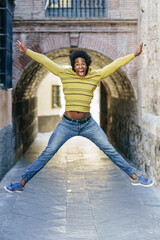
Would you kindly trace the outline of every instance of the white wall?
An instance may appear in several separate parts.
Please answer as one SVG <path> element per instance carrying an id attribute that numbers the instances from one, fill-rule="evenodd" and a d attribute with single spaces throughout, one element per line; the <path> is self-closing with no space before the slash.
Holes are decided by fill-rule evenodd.
<path id="1" fill-rule="evenodd" d="M 62 85 L 59 77 L 58 77 L 51 73 L 49 73 L 43 80 L 40 85 L 38 91 L 37 96 L 38 94 L 38 116 L 43 116 L 58 115 L 62 115 L 64 111 L 65 104 L 64 97 L 62 90 Z M 52 85 L 61 85 L 61 98 L 62 108 L 52 108 L 51 105 L 51 97 L 52 91 L 51 93 L 52 87 Z"/>
<path id="2" fill-rule="evenodd" d="M 62 89 L 62 85 L 59 77 L 58 77 L 51 73 L 49 73 L 43 80 L 40 85 L 38 91 L 38 116 L 43 116 L 60 115 L 62 116 L 65 110 L 65 104 L 64 95 Z M 61 85 L 61 99 L 62 107 L 60 108 L 51 108 L 51 91 L 52 85 Z M 91 113 L 94 119 L 99 123 L 99 88 L 98 86 L 94 93 L 94 97 L 91 104 Z"/>

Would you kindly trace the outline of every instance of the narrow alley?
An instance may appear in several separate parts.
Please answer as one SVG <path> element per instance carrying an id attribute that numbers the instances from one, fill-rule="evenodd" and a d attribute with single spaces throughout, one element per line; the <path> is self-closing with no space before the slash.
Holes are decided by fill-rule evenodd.
<path id="1" fill-rule="evenodd" d="M 2 188 L 7 184 L 20 180 L 20 176 L 31 163 L 41 152 L 46 146 L 50 133 L 39 134 L 36 140 L 31 146 L 24 156 L 18 162 L 6 175 L 0 183 L 0 240 L 74 240 L 128 240 L 133 238 L 137 240 L 160 240 L 160 194 L 155 187 L 147 188 L 139 186 L 132 186 L 129 178 L 114 165 L 95 145 L 85 138 L 77 137 L 71 139 L 61 148 L 55 156 L 26 186 L 25 190 L 21 193 L 8 193 Z"/>

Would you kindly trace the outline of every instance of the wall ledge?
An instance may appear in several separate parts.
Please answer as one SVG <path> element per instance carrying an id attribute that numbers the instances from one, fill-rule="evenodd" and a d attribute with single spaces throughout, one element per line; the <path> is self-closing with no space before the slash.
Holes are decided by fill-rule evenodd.
<path id="1" fill-rule="evenodd" d="M 151 133 L 156 136 L 159 137 L 160 137 L 160 116 L 157 116 L 153 114 L 149 113 L 147 113 L 142 119 L 142 128 L 145 130 L 147 130 L 147 132 Z"/>

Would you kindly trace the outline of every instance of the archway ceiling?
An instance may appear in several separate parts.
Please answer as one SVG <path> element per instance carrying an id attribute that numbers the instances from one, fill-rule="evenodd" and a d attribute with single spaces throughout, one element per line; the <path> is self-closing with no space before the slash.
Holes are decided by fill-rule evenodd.
<path id="1" fill-rule="evenodd" d="M 23 73 L 20 80 L 17 85 L 14 97 L 15 100 L 27 99 L 33 97 L 37 94 L 37 90 L 41 81 L 42 81 L 44 77 L 48 74 L 48 70 L 44 67 L 38 63 L 32 61 L 30 65 L 28 67 Z M 103 84 L 110 89 L 111 95 L 113 97 L 117 98 L 135 100 L 135 95 L 131 84 L 125 73 L 120 69 L 119 69 L 109 77 L 108 78 L 103 80 Z M 58 64 L 63 66 L 64 65 L 70 65 L 69 56 L 71 48 L 67 48 L 65 49 L 60 49 L 50 53 L 46 55 L 52 60 Z M 113 61 L 99 53 L 93 51 L 87 50 L 92 59 L 92 66 L 95 70 L 96 69 L 102 68 L 108 64 Z"/>

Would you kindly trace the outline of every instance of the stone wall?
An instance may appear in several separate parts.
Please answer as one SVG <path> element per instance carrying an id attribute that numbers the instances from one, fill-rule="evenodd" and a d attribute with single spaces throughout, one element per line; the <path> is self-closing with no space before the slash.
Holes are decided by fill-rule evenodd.
<path id="1" fill-rule="evenodd" d="M 0 180 L 1 180 L 7 171 L 13 166 L 16 161 L 15 151 L 15 139 L 13 135 L 13 126 L 14 125 L 10 124 L 0 129 Z"/>
<path id="2" fill-rule="evenodd" d="M 32 98 L 19 100 L 13 102 L 13 123 L 14 129 L 13 133 L 15 137 L 16 143 L 15 149 L 16 149 L 17 158 L 23 154 L 28 148 L 34 140 L 38 131 L 37 114 L 37 98 L 35 97 Z"/>
<path id="3" fill-rule="evenodd" d="M 0 90 L 0 181 L 4 175 L 11 167 L 15 162 L 15 141 L 13 133 L 12 116 L 12 90 L 7 90 L 9 91 L 4 90 Z"/>
<path id="4" fill-rule="evenodd" d="M 112 129 L 112 135 L 117 139 L 116 144 L 122 152 L 140 168 L 142 172 L 153 178 L 156 184 L 160 185 L 160 133 L 160 100 L 159 96 L 160 90 L 160 70 L 159 66 L 160 60 L 159 54 L 160 50 L 160 4 L 159 0 L 152 1 L 150 0 L 141 0 L 139 3 L 139 13 L 138 34 L 139 42 L 143 41 L 144 45 L 143 52 L 138 59 L 138 76 L 137 99 L 137 105 L 129 106 L 135 110 L 135 117 L 137 114 L 137 120 L 133 118 L 133 113 L 131 118 L 129 117 L 123 118 L 123 115 L 114 114 L 115 129 Z M 111 99 L 115 110 L 115 112 L 118 106 L 122 109 L 126 106 L 125 102 L 121 107 L 122 101 L 117 104 L 117 99 Z"/>
<path id="5" fill-rule="evenodd" d="M 155 184 L 160 185 L 160 117 L 149 113 L 147 113 L 143 118 L 141 127 L 133 122 L 127 122 L 129 123 L 128 128 L 128 136 L 129 136 L 128 140 L 131 148 L 130 155 L 127 155 L 129 159 L 133 161 L 141 170 L 141 171 L 149 176 L 154 179 L 155 183 Z"/>
<path id="6" fill-rule="evenodd" d="M 142 119 L 147 113 L 151 113 L 155 115 L 160 115 L 160 100 L 159 96 L 160 88 L 160 69 L 159 65 L 160 59 L 160 1 L 158 0 L 150 1 L 152 0 L 140 0 L 139 3 L 139 39 L 144 42 L 144 46 L 143 53 L 139 61 L 138 73 L 139 75 L 139 94 L 138 92 L 139 100 L 139 109 L 140 119 Z"/>
<path id="7" fill-rule="evenodd" d="M 111 121 L 110 125 L 112 126 L 109 132 L 110 137 L 115 141 L 115 144 L 120 150 L 122 152 L 131 160 L 133 160 L 133 157 L 131 156 L 133 149 L 134 146 L 135 148 L 135 142 L 133 146 L 132 145 L 133 141 L 132 140 L 132 134 L 134 132 L 135 126 L 135 122 L 134 120 L 136 116 L 136 101 L 132 101 L 132 100 L 128 98 L 127 100 L 123 99 L 113 98 L 111 98 L 110 103 L 111 101 L 110 114 Z"/>
<path id="8" fill-rule="evenodd" d="M 150 0 L 140 0 L 139 3 L 139 41 L 143 41 L 144 45 L 143 52 L 139 59 L 138 66 L 138 103 L 139 129 L 137 129 L 138 133 L 138 138 L 135 139 L 137 148 L 135 150 L 136 156 L 135 160 L 144 172 L 146 172 L 150 177 L 154 178 L 156 183 L 160 185 L 160 176 L 159 172 L 160 160 L 159 156 L 160 152 L 160 136 L 159 132 L 160 120 L 159 114 L 160 116 L 160 97 L 159 99 L 160 93 L 160 66 L 159 68 L 160 58 L 159 56 L 160 50 L 160 4 L 159 0 L 152 1 Z"/>
<path id="9" fill-rule="evenodd" d="M 148 173 L 149 175 L 154 177 L 157 184 L 160 184 L 160 116 L 156 116 L 152 114 L 148 113 L 143 117 L 143 125 L 141 129 L 142 133 L 141 134 L 142 138 L 137 152 L 138 152 L 138 160 L 141 164 L 142 165 L 142 169 Z"/>

